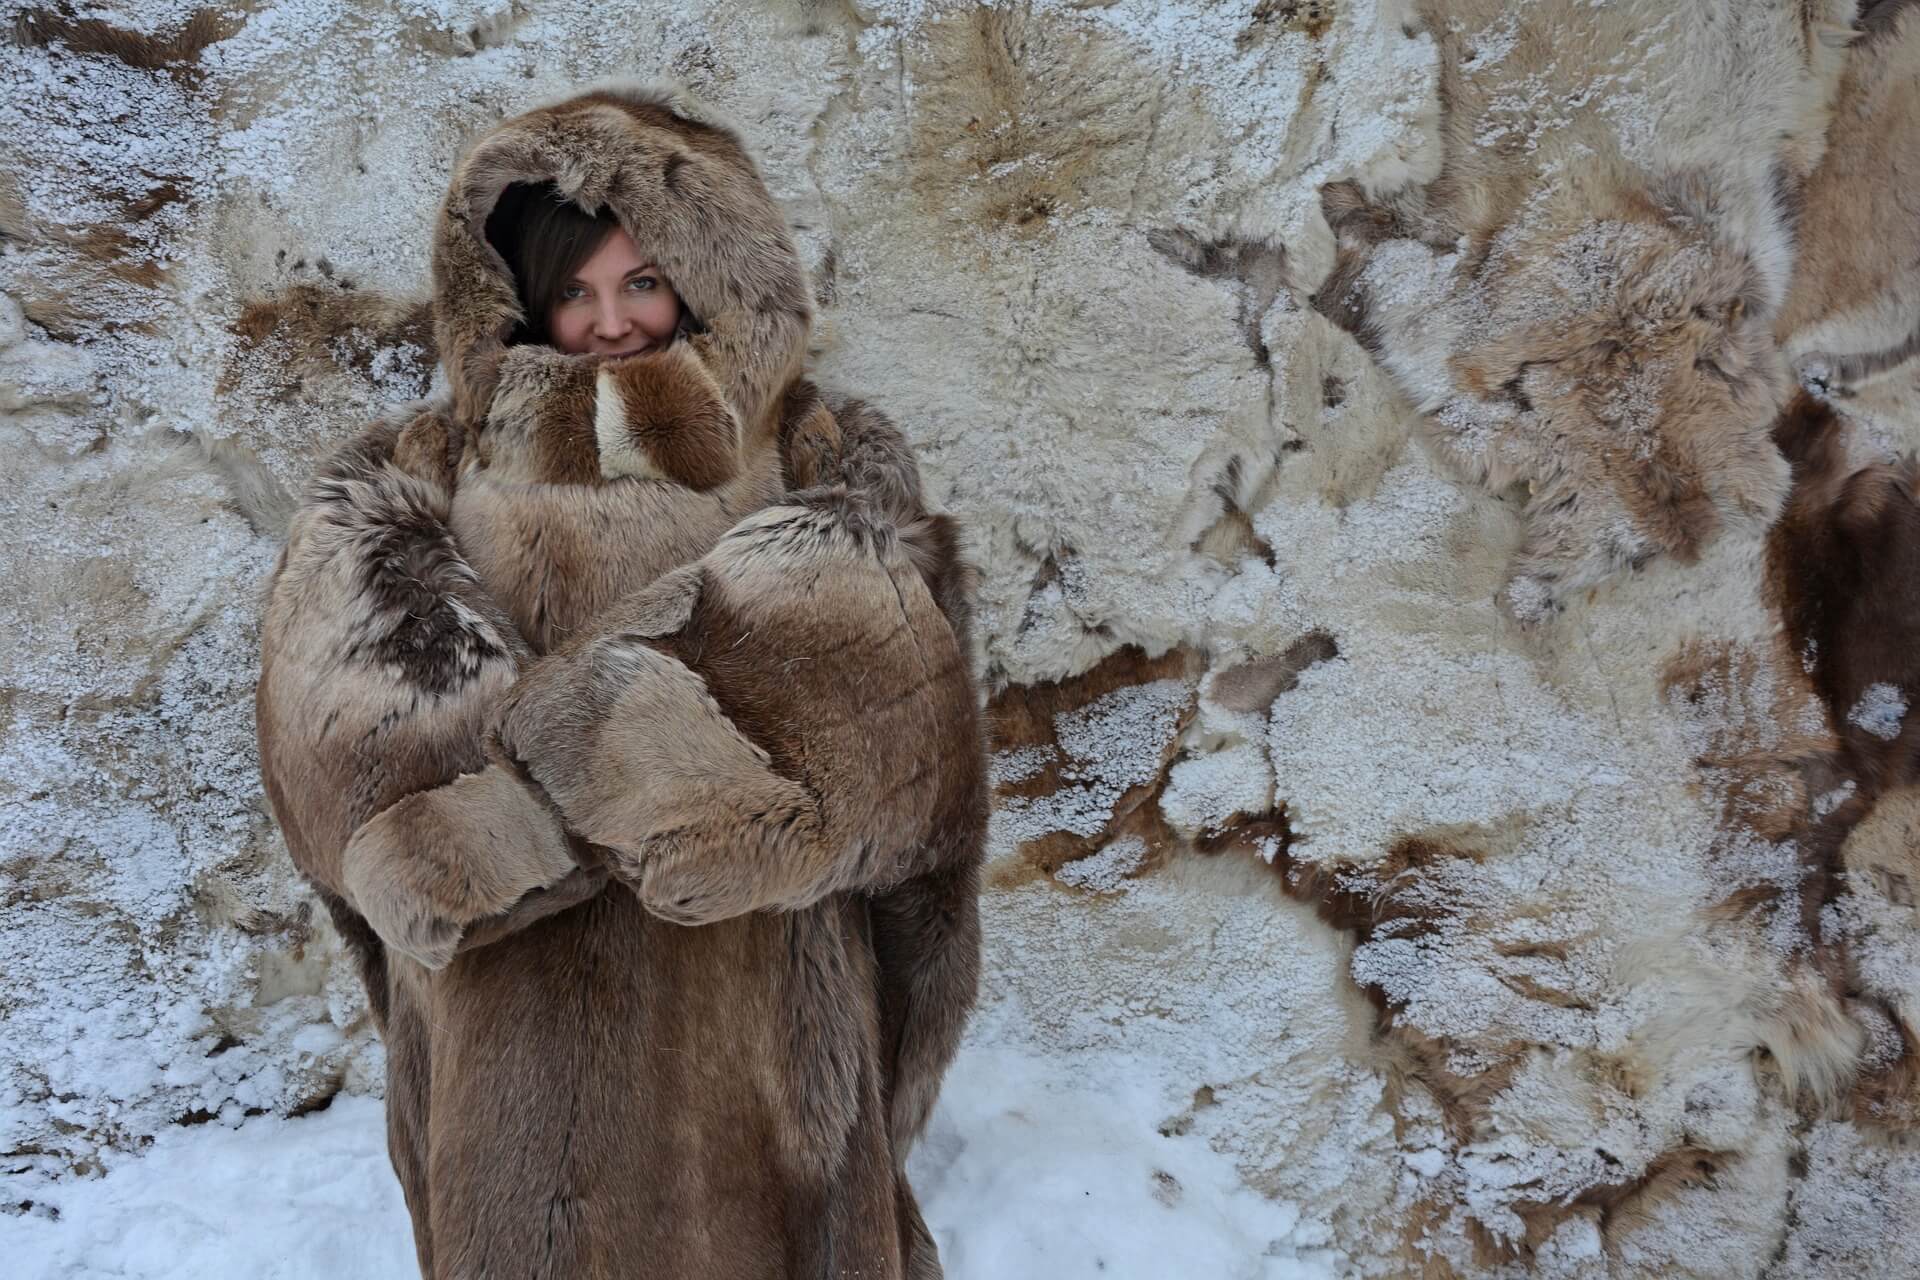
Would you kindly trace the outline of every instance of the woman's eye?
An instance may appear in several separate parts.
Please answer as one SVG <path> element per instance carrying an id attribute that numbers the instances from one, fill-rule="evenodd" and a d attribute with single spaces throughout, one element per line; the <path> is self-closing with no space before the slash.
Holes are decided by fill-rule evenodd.
<path id="1" fill-rule="evenodd" d="M 657 278 L 650 276 L 641 276 L 633 279 L 628 282 L 629 289 L 642 292 L 651 290 L 657 286 Z"/>
<path id="2" fill-rule="evenodd" d="M 586 296 L 586 291 L 583 286 L 576 284 L 570 284 L 563 288 L 560 295 L 563 301 L 570 301 L 577 300 Z"/>

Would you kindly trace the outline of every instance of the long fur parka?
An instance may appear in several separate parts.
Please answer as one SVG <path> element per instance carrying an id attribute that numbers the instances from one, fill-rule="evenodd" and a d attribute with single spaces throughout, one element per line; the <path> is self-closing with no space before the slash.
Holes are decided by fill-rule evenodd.
<path id="1" fill-rule="evenodd" d="M 971 580 L 949 521 L 925 512 L 912 453 L 886 419 L 856 402 L 830 408 L 800 374 L 811 315 L 805 276 L 779 213 L 737 138 L 662 95 L 610 89 L 508 120 L 474 145 L 457 167 L 434 238 L 435 329 L 450 399 L 363 433 L 324 464 L 297 513 L 269 595 L 257 707 L 263 778 L 293 856 L 358 954 L 388 1055 L 388 1132 L 425 1276 L 936 1277 L 940 1264 L 902 1171 L 976 995 L 979 867 L 986 819 L 984 757 L 969 655 Z M 662 269 L 698 323 L 668 350 L 611 362 L 509 343 L 521 310 L 487 223 L 510 184 L 551 182 L 586 209 L 609 208 Z"/>

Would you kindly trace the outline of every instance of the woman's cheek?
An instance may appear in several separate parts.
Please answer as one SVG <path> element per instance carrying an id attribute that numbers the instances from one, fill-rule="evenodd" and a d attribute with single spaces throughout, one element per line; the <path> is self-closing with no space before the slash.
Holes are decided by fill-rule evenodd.
<path id="1" fill-rule="evenodd" d="M 554 346 L 563 352 L 577 354 L 585 352 L 588 348 L 588 324 L 577 314 L 577 310 L 557 306 L 549 318 L 548 332 Z"/>
<path id="2" fill-rule="evenodd" d="M 647 312 L 640 325 L 652 340 L 663 341 L 672 335 L 678 326 L 680 315 L 680 304 L 678 298 L 671 291 L 663 289 L 647 298 Z"/>

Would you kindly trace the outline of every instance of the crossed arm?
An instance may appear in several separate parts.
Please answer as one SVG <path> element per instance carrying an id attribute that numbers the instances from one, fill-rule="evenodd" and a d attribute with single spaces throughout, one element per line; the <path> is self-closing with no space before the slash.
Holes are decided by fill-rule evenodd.
<path id="1" fill-rule="evenodd" d="M 446 525 L 450 495 L 438 476 L 439 464 L 458 448 L 458 433 L 432 412 L 370 428 L 324 463 L 296 516 L 268 594 L 256 712 L 263 783 L 294 860 L 351 936 L 370 931 L 389 947 L 439 968 L 462 946 L 478 945 L 584 899 L 604 884 L 605 871 L 581 866 L 572 842 L 530 791 L 486 759 L 483 736 L 488 714 L 530 660 L 527 647 L 461 558 Z"/>

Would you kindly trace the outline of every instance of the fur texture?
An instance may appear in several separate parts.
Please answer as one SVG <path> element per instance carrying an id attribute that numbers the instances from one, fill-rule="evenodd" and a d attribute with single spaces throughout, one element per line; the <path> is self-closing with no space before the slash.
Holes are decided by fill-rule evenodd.
<path id="1" fill-rule="evenodd" d="M 624 475 L 667 480 L 697 490 L 714 489 L 739 473 L 740 429 L 710 373 L 684 346 L 677 346 L 662 352 L 619 362 L 597 371 L 595 437 L 599 449 L 601 474 L 609 479 Z M 697 406 L 684 412 L 662 412 L 662 408 L 684 402 Z"/>
<path id="2" fill-rule="evenodd" d="M 1912 456 L 1885 457 L 1850 411 L 1901 385 L 1893 379 L 1865 395 L 1869 384 L 1892 372 L 1911 375 L 1920 333 L 1920 213 L 1911 193 L 1920 168 L 1920 5 L 1896 0 L 1863 6 L 1840 88 L 1828 147 L 1807 188 L 1801 256 L 1777 332 L 1804 385 L 1774 426 L 1774 439 L 1793 467 L 1793 491 L 1768 540 L 1767 587 L 1787 642 L 1821 703 L 1836 746 L 1825 762 L 1826 811 L 1811 843 L 1821 860 L 1803 890 L 1807 914 L 1819 920 L 1823 968 L 1867 1035 L 1852 1093 L 1856 1122 L 1900 1131 L 1920 1126 L 1920 1022 L 1896 958 L 1917 954 L 1910 885 L 1912 793 L 1920 774 L 1920 746 L 1910 705 L 1920 684 L 1920 600 L 1912 586 L 1920 566 L 1920 472 Z"/>
<path id="3" fill-rule="evenodd" d="M 612 851 L 616 868 L 657 915 L 695 926 L 751 911 L 800 909 L 837 890 L 894 884 L 920 871 L 940 833 L 965 827 L 983 779 L 968 747 L 978 736 L 965 658 L 896 531 L 871 519 L 844 491 L 809 494 L 808 505 L 767 507 L 730 530 L 708 556 L 616 606 L 583 644 L 570 647 L 516 685 L 502 712 L 498 739 L 506 756 L 523 762 L 583 837 Z"/>
<path id="4" fill-rule="evenodd" d="M 1861 1062 L 1854 1107 L 1861 1122 L 1908 1130 L 1920 1123 L 1920 1023 L 1908 991 L 1889 988 L 1886 965 L 1872 957 L 1915 947 L 1908 871 L 1913 862 L 1908 825 L 1912 788 L 1920 779 L 1920 731 L 1910 705 L 1920 689 L 1920 595 L 1913 586 L 1920 571 L 1920 465 L 1912 458 L 1851 469 L 1846 456 L 1844 423 L 1831 407 L 1802 392 L 1776 426 L 1776 438 L 1795 468 L 1795 489 L 1768 545 L 1768 586 L 1786 635 L 1821 702 L 1838 747 L 1829 765 L 1829 808 L 1811 845 L 1824 856 L 1819 876 L 1809 877 L 1807 909 L 1824 924 L 1825 961 L 1834 987 L 1856 1003 L 1856 1018 L 1885 1029 Z"/>
<path id="5" fill-rule="evenodd" d="M 1862 20 L 1865 31 L 1849 54 L 1824 161 L 1808 183 L 1802 219 L 1803 237 L 1793 290 L 1779 317 L 1776 332 L 1803 383 L 1847 391 L 1920 358 L 1920 196 L 1920 7 L 1911 3 L 1870 5 Z"/>
<path id="6" fill-rule="evenodd" d="M 1380 195 L 1347 181 L 1324 189 L 1323 208 L 1339 243 L 1336 265 L 1315 296 L 1316 307 L 1366 344 L 1420 411 L 1441 454 L 1491 491 L 1513 490 L 1525 505 L 1528 533 L 1501 594 L 1521 621 L 1545 618 L 1572 592 L 1660 554 L 1691 562 L 1725 525 L 1762 526 L 1779 510 L 1788 475 L 1765 430 L 1786 392 L 1785 370 L 1771 339 L 1791 264 L 1790 204 L 1818 160 L 1852 3 L 1833 0 L 1793 8 L 1716 0 L 1676 7 L 1649 0 L 1604 7 L 1554 2 L 1516 10 L 1490 0 L 1420 6 L 1441 51 L 1442 166 L 1425 187 Z M 1660 118 L 1658 138 L 1639 123 Z"/>
<path id="7" fill-rule="evenodd" d="M 973 1001 L 978 965 L 977 881 L 985 821 L 984 769 L 967 648 L 972 582 L 949 523 L 922 510 L 912 454 L 886 419 L 858 407 L 838 419 L 798 376 L 809 316 L 805 283 L 784 228 L 736 138 L 644 94 L 604 90 L 507 122 L 479 142 L 457 169 L 435 240 L 436 329 L 453 403 L 370 431 L 330 462 L 300 510 L 271 592 L 259 698 L 263 770 L 295 858 L 360 946 L 388 1049 L 390 1138 L 426 1275 L 937 1276 L 939 1263 L 901 1171 Z M 666 351 L 611 363 L 504 345 L 516 317 L 510 281 L 482 229 L 506 182 L 549 180 L 616 213 L 655 254 L 704 331 Z M 800 477 L 812 491 L 769 507 Z"/>
<path id="8" fill-rule="evenodd" d="M 1788 634 L 1830 715 L 1845 756 L 1844 772 L 1868 799 L 1920 779 L 1920 719 L 1905 715 L 1907 699 L 1920 695 L 1920 518 L 1920 464 L 1911 459 L 1850 470 L 1846 462 L 1842 424 L 1833 411 L 1802 392 L 1776 425 L 1776 436 L 1797 472 L 1793 497 L 1769 541 L 1769 585 Z"/>

